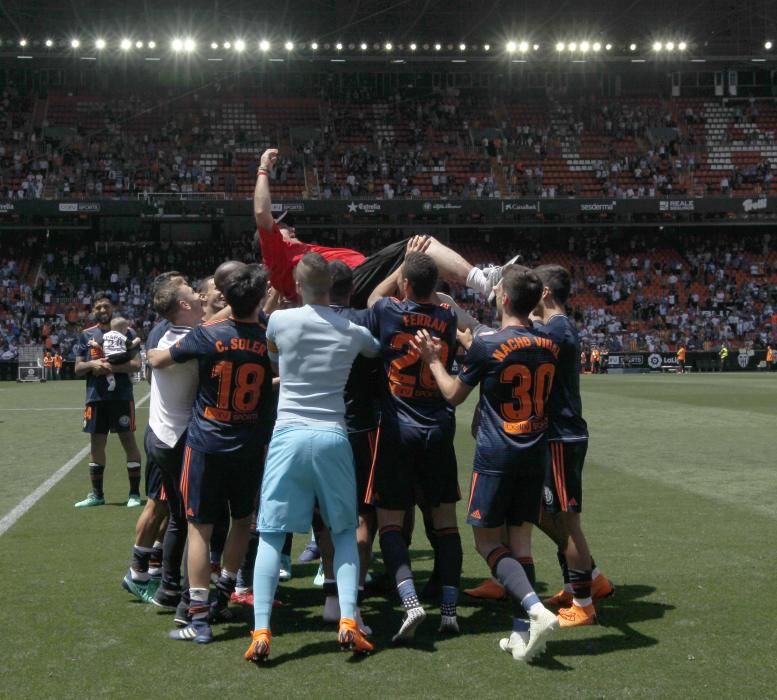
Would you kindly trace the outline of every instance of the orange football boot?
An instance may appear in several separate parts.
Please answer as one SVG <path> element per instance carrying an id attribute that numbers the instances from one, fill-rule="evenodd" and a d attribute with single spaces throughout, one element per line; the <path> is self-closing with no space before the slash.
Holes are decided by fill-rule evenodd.
<path id="1" fill-rule="evenodd" d="M 490 578 L 485 580 L 477 588 L 465 589 L 463 592 L 471 597 L 481 599 L 500 600 L 504 600 L 508 597 L 505 589 L 500 583 Z"/>
<path id="2" fill-rule="evenodd" d="M 598 577 L 592 580 L 591 589 L 592 598 L 594 603 L 614 595 L 615 588 L 609 579 L 601 573 Z"/>
<path id="3" fill-rule="evenodd" d="M 270 629 L 264 628 L 252 632 L 252 641 L 244 655 L 244 659 L 257 663 L 262 662 L 267 660 L 270 654 L 270 647 L 272 635 Z"/>
<path id="4" fill-rule="evenodd" d="M 590 625 L 596 624 L 596 613 L 593 604 L 583 607 L 577 605 L 573 603 L 570 607 L 559 609 L 558 614 L 559 626 L 563 628 Z"/>
<path id="5" fill-rule="evenodd" d="M 361 631 L 356 621 L 348 618 L 341 618 L 338 635 L 338 642 L 343 650 L 349 650 L 356 654 L 366 655 L 374 650 L 374 646 Z"/>

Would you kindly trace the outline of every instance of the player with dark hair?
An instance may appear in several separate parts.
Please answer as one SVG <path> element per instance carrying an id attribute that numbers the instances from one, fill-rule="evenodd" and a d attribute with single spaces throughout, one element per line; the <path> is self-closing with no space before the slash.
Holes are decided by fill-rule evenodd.
<path id="1" fill-rule="evenodd" d="M 542 319 L 538 327 L 560 347 L 554 382 L 547 404 L 547 413 L 550 419 L 548 434 L 551 458 L 545 481 L 544 510 L 540 526 L 556 543 L 565 586 L 558 594 L 545 601 L 546 605 L 560 605 L 559 620 L 562 627 L 594 624 L 596 618 L 594 602 L 612 594 L 614 589 L 609 580 L 596 569 L 581 525 L 582 495 L 582 472 L 588 445 L 588 429 L 582 414 L 582 403 L 580 393 L 580 345 L 575 325 L 565 314 L 565 305 L 570 293 L 571 284 L 569 272 L 559 265 L 542 265 L 534 270 L 543 283 L 542 297 L 535 311 Z M 597 574 L 592 582 L 592 571 Z"/>
<path id="2" fill-rule="evenodd" d="M 451 369 L 456 349 L 457 316 L 448 304 L 438 304 L 435 294 L 439 270 L 431 257 L 419 251 L 426 243 L 414 237 L 408 246 L 408 252 L 402 267 L 378 286 L 370 297 L 370 329 L 380 339 L 386 376 L 382 398 L 379 448 L 367 496 L 377 507 L 380 544 L 387 570 L 394 581 L 405 613 L 399 631 L 392 637 L 395 644 L 410 641 L 426 615 L 415 589 L 407 543 L 402 530 L 405 514 L 413 510 L 415 503 L 414 485 L 419 482 L 425 503 L 431 512 L 436 569 L 441 587 L 441 633 L 459 633 L 456 611 L 462 564 L 462 547 L 456 519 L 455 503 L 460 499 L 454 446 L 455 414 L 440 392 L 434 379 L 411 342 L 417 330 L 426 329 L 441 342 L 444 366 Z M 402 300 L 387 296 L 398 286 Z"/>
<path id="3" fill-rule="evenodd" d="M 268 441 L 273 407 L 271 392 L 272 376 L 264 330 L 257 322 L 258 311 L 266 289 L 266 279 L 260 265 L 243 265 L 225 276 L 222 289 L 233 314 L 231 318 L 200 325 L 168 349 L 149 353 L 149 361 L 155 369 L 196 358 L 199 368 L 199 384 L 191 420 L 188 427 L 181 480 L 181 489 L 188 519 L 188 568 L 191 624 L 170 634 L 171 638 L 206 643 L 213 639 L 208 621 L 210 615 L 221 617 L 234 590 L 237 572 L 245 554 L 262 470 L 264 449 Z M 208 589 L 210 581 L 209 548 L 213 525 L 227 504 L 233 521 L 224 548 L 222 569 L 216 587 L 216 599 L 209 611 Z"/>
<path id="4" fill-rule="evenodd" d="M 514 601 L 513 633 L 500 641 L 500 648 L 511 653 L 516 660 L 531 661 L 544 650 L 546 638 L 558 627 L 558 619 L 542 605 L 519 559 L 530 551 L 531 524 L 539 521 L 543 484 L 547 459 L 547 442 L 544 436 L 549 422 L 544 409 L 552 385 L 559 347 L 546 336 L 533 329 L 529 316 L 541 296 L 542 284 L 537 275 L 522 266 L 508 265 L 503 271 L 502 284 L 496 288 L 497 307 L 501 317 L 501 330 L 481 333 L 474 338 L 465 363 L 457 378 L 450 376 L 443 360 L 442 345 L 425 328 L 416 334 L 414 345 L 428 366 L 443 396 L 454 406 L 463 402 L 477 385 L 481 386 L 480 407 L 481 415 L 477 438 L 467 520 L 473 527 L 476 548 Z M 520 614 L 521 608 L 529 614 L 529 632 Z M 505 523 L 510 547 L 503 543 Z"/>
<path id="5" fill-rule="evenodd" d="M 273 220 L 269 181 L 270 175 L 278 158 L 278 149 L 268 149 L 261 156 L 254 196 L 254 206 L 257 231 L 255 241 L 260 250 L 264 264 L 270 269 L 270 282 L 284 296 L 292 300 L 296 298 L 295 283 L 293 272 L 294 267 L 306 252 L 320 253 L 327 260 L 341 260 L 354 270 L 354 290 L 352 296 L 352 305 L 356 308 L 364 308 L 367 304 L 368 297 L 376 285 L 397 269 L 404 259 L 407 241 L 400 241 L 387 246 L 368 258 L 357 251 L 346 248 L 336 248 L 305 243 L 297 238 L 295 229 L 287 221 Z M 494 286 L 500 278 L 502 266 L 493 266 L 482 270 L 465 260 L 462 256 L 433 238 L 428 238 L 425 251 L 436 261 L 440 276 L 448 281 L 468 286 L 486 297 L 491 298 Z"/>
<path id="6" fill-rule="evenodd" d="M 325 525 L 329 528 L 334 547 L 334 564 L 341 615 L 338 636 L 340 645 L 357 653 L 369 653 L 373 648 L 356 623 L 358 594 L 359 560 L 355 533 L 358 520 L 353 453 L 346 434 L 343 392 L 355 358 L 360 354 L 370 357 L 378 356 L 379 346 L 367 329 L 357 326 L 330 308 L 331 277 L 326 260 L 316 253 L 307 253 L 295 268 L 296 292 L 304 302 L 303 307 L 277 311 L 270 317 L 267 330 L 268 345 L 273 363 L 279 369 L 280 389 L 276 424 L 269 447 L 261 494 L 258 528 L 260 537 L 254 573 L 254 602 L 255 624 L 251 642 L 244 656 L 248 661 L 261 662 L 269 656 L 271 643 L 270 616 L 274 592 L 277 587 L 281 552 L 287 532 L 308 532 L 315 502 Z"/>
<path id="7" fill-rule="evenodd" d="M 106 462 L 106 445 L 109 432 L 117 433 L 127 458 L 127 471 L 130 485 L 127 507 L 140 507 L 141 456 L 135 439 L 135 409 L 132 384 L 129 375 L 138 372 L 142 366 L 139 354 L 123 364 L 110 364 L 103 355 L 101 347 L 103 334 L 109 331 L 114 308 L 109 297 L 99 296 L 94 300 L 93 313 L 96 324 L 84 330 L 80 335 L 75 365 L 76 377 L 86 377 L 86 407 L 84 412 L 83 431 L 90 434 L 91 456 L 89 467 L 92 490 L 85 499 L 74 504 L 78 508 L 104 505 L 103 478 Z M 128 339 L 132 340 L 137 336 L 130 329 Z"/>
<path id="8" fill-rule="evenodd" d="M 380 359 L 358 356 L 354 362 L 345 387 L 345 421 L 354 457 L 356 475 L 359 522 L 357 533 L 360 566 L 359 579 L 359 607 L 364 593 L 365 582 L 370 563 L 372 546 L 376 530 L 375 507 L 366 501 L 367 485 L 377 446 L 378 430 L 378 419 L 376 398 L 379 394 L 382 369 Z M 353 287 L 353 272 L 342 260 L 328 262 L 332 283 L 330 294 L 330 308 L 357 325 L 366 327 L 368 322 L 368 311 L 350 308 L 350 298 Z M 326 530 L 316 532 L 322 555 L 322 564 L 325 576 L 324 586 L 325 600 L 323 617 L 326 622 L 339 622 L 340 615 L 336 584 L 332 569 L 332 548 Z M 357 609 L 357 624 L 369 634 L 370 630 L 364 624 Z"/>

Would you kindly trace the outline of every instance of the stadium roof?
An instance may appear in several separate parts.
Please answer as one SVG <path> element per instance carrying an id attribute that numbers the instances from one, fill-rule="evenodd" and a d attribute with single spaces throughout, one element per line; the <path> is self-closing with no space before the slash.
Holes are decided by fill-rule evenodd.
<path id="1" fill-rule="evenodd" d="M 104 33 L 148 35 L 149 30 L 164 31 L 172 36 L 183 32 L 209 40 L 214 33 L 227 37 L 241 33 L 263 34 L 301 41 L 409 41 L 495 42 L 518 38 L 550 44 L 576 36 L 622 44 L 683 36 L 701 52 L 744 54 L 768 40 L 777 41 L 777 4 L 772 0 L 692 0 L 683 4 L 672 0 L 563 0 L 541 4 L 511 0 L 277 0 L 273 4 L 232 0 L 191 0 L 186 3 L 104 0 L 0 0 L 0 38 L 10 39 L 38 35 L 97 35 Z"/>

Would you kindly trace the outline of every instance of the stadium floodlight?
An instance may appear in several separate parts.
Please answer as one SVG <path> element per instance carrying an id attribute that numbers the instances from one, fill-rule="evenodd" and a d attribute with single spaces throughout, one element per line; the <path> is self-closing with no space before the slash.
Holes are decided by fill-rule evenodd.
<path id="1" fill-rule="evenodd" d="M 149 41 L 147 45 L 149 49 L 155 49 L 156 47 L 156 42 L 152 40 L 153 41 Z"/>
<path id="2" fill-rule="evenodd" d="M 435 51 L 440 51 L 442 47 L 440 43 L 436 43 L 434 46 Z"/>
<path id="3" fill-rule="evenodd" d="M 189 37 L 184 39 L 183 46 L 185 52 L 190 53 L 194 51 L 196 47 L 196 44 L 193 38 Z"/>
<path id="4" fill-rule="evenodd" d="M 663 46 L 661 42 L 657 41 L 653 43 L 652 47 L 654 52 L 659 52 L 662 50 Z"/>
<path id="5" fill-rule="evenodd" d="M 19 41 L 19 45 L 22 47 L 26 47 L 28 42 L 27 41 L 27 40 L 23 38 Z"/>
<path id="6" fill-rule="evenodd" d="M 132 43 L 130 39 L 128 38 L 123 38 L 120 43 L 120 47 L 122 50 L 127 51 L 131 49 Z"/>
<path id="7" fill-rule="evenodd" d="M 568 48 L 570 52 L 575 52 L 577 49 L 577 43 L 575 42 L 571 42 L 568 44 Z"/>
<path id="8" fill-rule="evenodd" d="M 635 43 L 631 43 L 629 47 L 630 51 L 632 51 L 632 52 L 637 50 L 637 46 Z"/>
<path id="9" fill-rule="evenodd" d="M 539 50 L 540 46 L 540 45 L 535 43 L 532 48 L 533 48 L 534 52 L 535 51 Z"/>
<path id="10" fill-rule="evenodd" d="M 410 50 L 412 51 L 416 51 L 417 49 L 417 44 L 415 43 L 411 43 L 409 46 Z"/>
<path id="11" fill-rule="evenodd" d="M 467 47 L 465 43 L 460 43 L 458 47 L 460 51 L 465 51 Z"/>
<path id="12" fill-rule="evenodd" d="M 50 49 L 53 45 L 53 40 L 49 39 L 48 38 L 45 42 L 45 46 Z"/>
<path id="13" fill-rule="evenodd" d="M 343 48 L 343 44 L 341 42 L 337 42 L 335 45 L 335 49 L 340 52 Z M 327 47 L 328 49 L 328 46 Z"/>
<path id="14" fill-rule="evenodd" d="M 234 49 L 239 53 L 243 52 L 246 48 L 246 44 L 244 40 L 240 39 L 236 39 L 234 43 Z"/>
<path id="15" fill-rule="evenodd" d="M 518 47 L 520 52 L 524 53 L 528 52 L 529 48 L 529 45 L 527 41 L 521 41 Z"/>
<path id="16" fill-rule="evenodd" d="M 393 50 L 393 45 L 391 42 L 387 42 L 385 45 L 385 50 L 390 52 L 391 51 Z"/>
<path id="17" fill-rule="evenodd" d="M 74 49 L 76 49 L 80 47 L 80 40 L 76 38 L 73 38 L 70 43 L 70 46 Z"/>
<path id="18" fill-rule="evenodd" d="M 599 52 L 601 49 L 601 43 L 599 42 L 594 42 L 594 44 L 592 46 L 593 51 L 595 52 Z"/>
<path id="19" fill-rule="evenodd" d="M 507 52 L 513 54 L 516 50 L 517 46 L 515 41 L 511 41 L 507 42 L 506 47 Z"/>
<path id="20" fill-rule="evenodd" d="M 102 38 L 97 38 L 95 42 L 95 48 L 98 50 L 102 50 L 106 48 L 106 41 Z"/>
<path id="21" fill-rule="evenodd" d="M 483 48 L 486 52 L 490 51 L 490 44 L 484 44 Z"/>
<path id="22" fill-rule="evenodd" d="M 607 43 L 605 46 L 605 50 L 608 51 L 609 51 L 612 49 L 612 45 L 611 43 Z"/>
<path id="23" fill-rule="evenodd" d="M 670 52 L 674 50 L 675 46 L 674 42 L 670 41 L 667 41 L 665 45 L 666 50 Z"/>
<path id="24" fill-rule="evenodd" d="M 771 50 L 773 46 L 773 43 L 770 41 L 766 41 L 764 45 L 764 48 L 767 50 Z"/>
<path id="25" fill-rule="evenodd" d="M 311 49 L 314 51 L 318 50 L 319 46 L 317 42 L 312 42 L 311 45 Z"/>
<path id="26" fill-rule="evenodd" d="M 590 44 L 589 42 L 584 40 L 580 44 L 580 51 L 584 53 L 588 52 L 590 48 Z"/>
<path id="27" fill-rule="evenodd" d="M 217 42 L 211 42 L 210 47 L 213 50 L 217 50 L 219 45 L 218 44 Z"/>
<path id="28" fill-rule="evenodd" d="M 143 43 L 143 42 L 139 40 L 135 42 L 135 47 L 138 49 L 142 49 L 144 44 Z"/>
<path id="29" fill-rule="evenodd" d="M 363 42 L 360 44 L 360 48 L 362 51 L 366 51 L 368 48 L 368 47 L 367 43 Z"/>
<path id="30" fill-rule="evenodd" d="M 223 48 L 227 50 L 230 50 L 232 47 L 232 43 L 228 41 L 227 41 L 223 43 Z"/>
<path id="31" fill-rule="evenodd" d="M 291 41 L 286 41 L 284 45 L 285 50 L 288 51 L 292 51 L 294 48 L 294 43 Z"/>
<path id="32" fill-rule="evenodd" d="M 261 39 L 259 43 L 259 49 L 263 52 L 268 52 L 271 46 L 269 41 L 265 39 Z"/>
<path id="33" fill-rule="evenodd" d="M 557 52 L 562 52 L 565 50 L 565 46 L 564 42 L 557 42 L 555 46 Z"/>
<path id="34" fill-rule="evenodd" d="M 179 52 L 183 50 L 183 40 L 179 38 L 174 38 L 171 43 L 171 47 L 174 52 Z"/>
<path id="35" fill-rule="evenodd" d="M 683 41 L 680 41 L 678 45 L 678 49 L 681 51 L 685 51 L 687 48 L 687 42 Z"/>

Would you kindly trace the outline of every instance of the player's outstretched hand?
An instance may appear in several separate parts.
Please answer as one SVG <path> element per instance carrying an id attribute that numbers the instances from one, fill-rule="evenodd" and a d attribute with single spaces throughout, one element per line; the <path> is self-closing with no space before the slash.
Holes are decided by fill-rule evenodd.
<path id="1" fill-rule="evenodd" d="M 429 364 L 439 360 L 441 355 L 441 342 L 438 338 L 434 338 L 425 330 L 418 330 L 410 345 L 420 354 L 423 361 Z"/>
<path id="2" fill-rule="evenodd" d="M 417 235 L 412 237 L 408 242 L 406 250 L 406 256 L 415 252 L 424 253 L 429 248 L 432 239 L 428 236 L 424 235 Z"/>
<path id="3" fill-rule="evenodd" d="M 260 167 L 270 171 L 274 169 L 278 159 L 279 151 L 278 149 L 267 149 L 262 155 L 260 161 Z"/>

